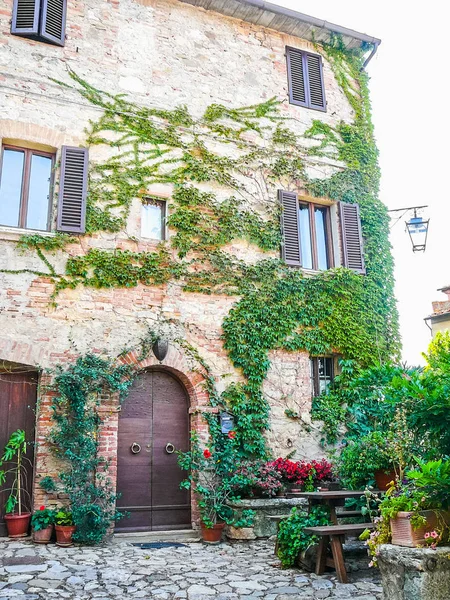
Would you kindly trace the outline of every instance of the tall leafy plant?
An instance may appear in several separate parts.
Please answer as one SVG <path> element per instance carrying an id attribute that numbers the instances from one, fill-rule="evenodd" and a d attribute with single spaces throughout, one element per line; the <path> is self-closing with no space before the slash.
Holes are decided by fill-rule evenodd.
<path id="1" fill-rule="evenodd" d="M 26 488 L 26 481 L 27 475 L 26 466 L 26 462 L 30 463 L 29 459 L 25 456 L 27 448 L 26 436 L 23 430 L 19 429 L 12 433 L 9 440 L 6 445 L 2 456 L 0 460 L 0 486 L 4 485 L 7 481 L 8 475 L 12 478 L 11 486 L 7 489 L 9 495 L 5 505 L 5 509 L 6 513 L 13 513 L 17 511 L 18 516 L 23 514 L 24 504 L 29 510 L 29 493 Z M 12 463 L 12 466 L 8 467 L 7 463 Z"/>

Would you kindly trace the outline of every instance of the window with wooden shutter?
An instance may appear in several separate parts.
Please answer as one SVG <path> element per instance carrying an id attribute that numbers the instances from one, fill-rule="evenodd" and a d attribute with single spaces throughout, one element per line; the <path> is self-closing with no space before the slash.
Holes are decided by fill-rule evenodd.
<path id="1" fill-rule="evenodd" d="M 65 38 L 65 27 L 67 4 L 67 0 L 13 0 L 13 11 L 11 31 L 12 34 L 58 45 L 64 46 Z"/>
<path id="2" fill-rule="evenodd" d="M 326 104 L 324 84 L 323 80 L 322 57 L 319 55 L 313 54 L 297 49 L 288 47 L 286 49 L 290 103 L 293 104 L 322 111 L 326 111 Z"/>
<path id="3" fill-rule="evenodd" d="M 357 272 L 362 274 L 366 273 L 363 253 L 363 245 L 360 216 L 359 211 L 359 206 L 355 204 L 340 202 L 339 207 L 343 254 L 343 262 L 344 266 Z"/>
<path id="4" fill-rule="evenodd" d="M 279 190 L 279 200 L 282 206 L 282 215 L 281 219 L 282 223 L 283 245 L 283 258 L 288 265 L 301 266 L 301 258 L 299 229 L 299 218 L 298 199 L 295 193 Z"/>
<path id="5" fill-rule="evenodd" d="M 85 227 L 88 166 L 88 150 L 84 148 L 62 146 L 61 170 L 58 209 L 57 227 L 58 231 L 74 233 L 85 233 Z"/>

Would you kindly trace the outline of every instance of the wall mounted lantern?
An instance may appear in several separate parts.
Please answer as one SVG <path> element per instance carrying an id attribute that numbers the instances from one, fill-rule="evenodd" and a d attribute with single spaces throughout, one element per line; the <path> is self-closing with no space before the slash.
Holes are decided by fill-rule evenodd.
<path id="1" fill-rule="evenodd" d="M 169 344 L 167 340 L 161 339 L 157 339 L 154 343 L 152 347 L 152 350 L 155 356 L 159 362 L 162 362 L 165 358 L 168 352 L 169 346 Z"/>
<path id="2" fill-rule="evenodd" d="M 425 221 L 422 217 L 418 217 L 414 209 L 414 217 L 406 222 L 406 228 L 409 234 L 412 244 L 413 248 L 413 252 L 425 251 L 428 232 L 429 223 L 429 219 Z"/>
<path id="3" fill-rule="evenodd" d="M 402 213 L 393 224 L 391 228 L 404 216 L 410 211 L 414 211 L 414 216 L 409 219 L 405 224 L 411 240 L 413 252 L 425 252 L 430 219 L 426 220 L 417 215 L 417 211 L 428 207 L 426 205 L 422 206 L 410 207 L 390 210 L 387 212 L 402 212 Z"/>

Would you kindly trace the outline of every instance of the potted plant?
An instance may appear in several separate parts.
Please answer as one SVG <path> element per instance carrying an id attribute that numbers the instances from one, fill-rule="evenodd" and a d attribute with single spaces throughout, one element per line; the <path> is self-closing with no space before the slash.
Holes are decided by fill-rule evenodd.
<path id="1" fill-rule="evenodd" d="M 56 545 L 63 547 L 68 547 L 72 545 L 72 536 L 76 529 L 74 525 L 72 514 L 69 510 L 62 508 L 56 512 L 55 517 L 55 521 L 56 539 L 57 537 Z"/>
<path id="2" fill-rule="evenodd" d="M 30 462 L 26 456 L 27 444 L 24 431 L 19 429 L 12 433 L 10 438 L 4 449 L 4 453 L 0 459 L 0 485 L 9 484 L 8 490 L 9 495 L 5 505 L 5 520 L 9 537 L 13 538 L 24 537 L 27 535 L 31 516 L 31 512 L 26 509 L 29 502 L 29 494 L 25 487 L 26 477 L 26 461 Z M 6 463 L 12 464 L 11 468 L 6 468 Z"/>
<path id="3" fill-rule="evenodd" d="M 38 510 L 34 512 L 31 518 L 32 533 L 33 541 L 40 544 L 49 544 L 53 531 L 55 518 L 55 510 L 45 508 L 45 506 L 41 506 Z"/>
<path id="4" fill-rule="evenodd" d="M 450 504 L 450 461 L 441 460 L 424 462 L 417 459 L 418 469 L 406 472 L 405 480 L 391 487 L 379 504 L 380 516 L 375 519 L 376 529 L 368 536 L 368 546 L 375 563 L 379 545 L 386 543 L 403 546 L 412 547 L 431 545 L 449 540 L 450 513 L 448 511 Z"/>

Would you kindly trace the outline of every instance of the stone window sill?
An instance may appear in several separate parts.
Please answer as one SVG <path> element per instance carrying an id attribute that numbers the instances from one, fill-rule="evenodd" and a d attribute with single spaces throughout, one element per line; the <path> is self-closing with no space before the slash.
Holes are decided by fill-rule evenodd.
<path id="1" fill-rule="evenodd" d="M 19 228 L 12 228 L 0 226 L 0 240 L 14 241 L 18 241 L 23 235 L 33 235 L 38 234 L 43 236 L 52 237 L 55 235 L 55 232 L 29 229 Z"/>

